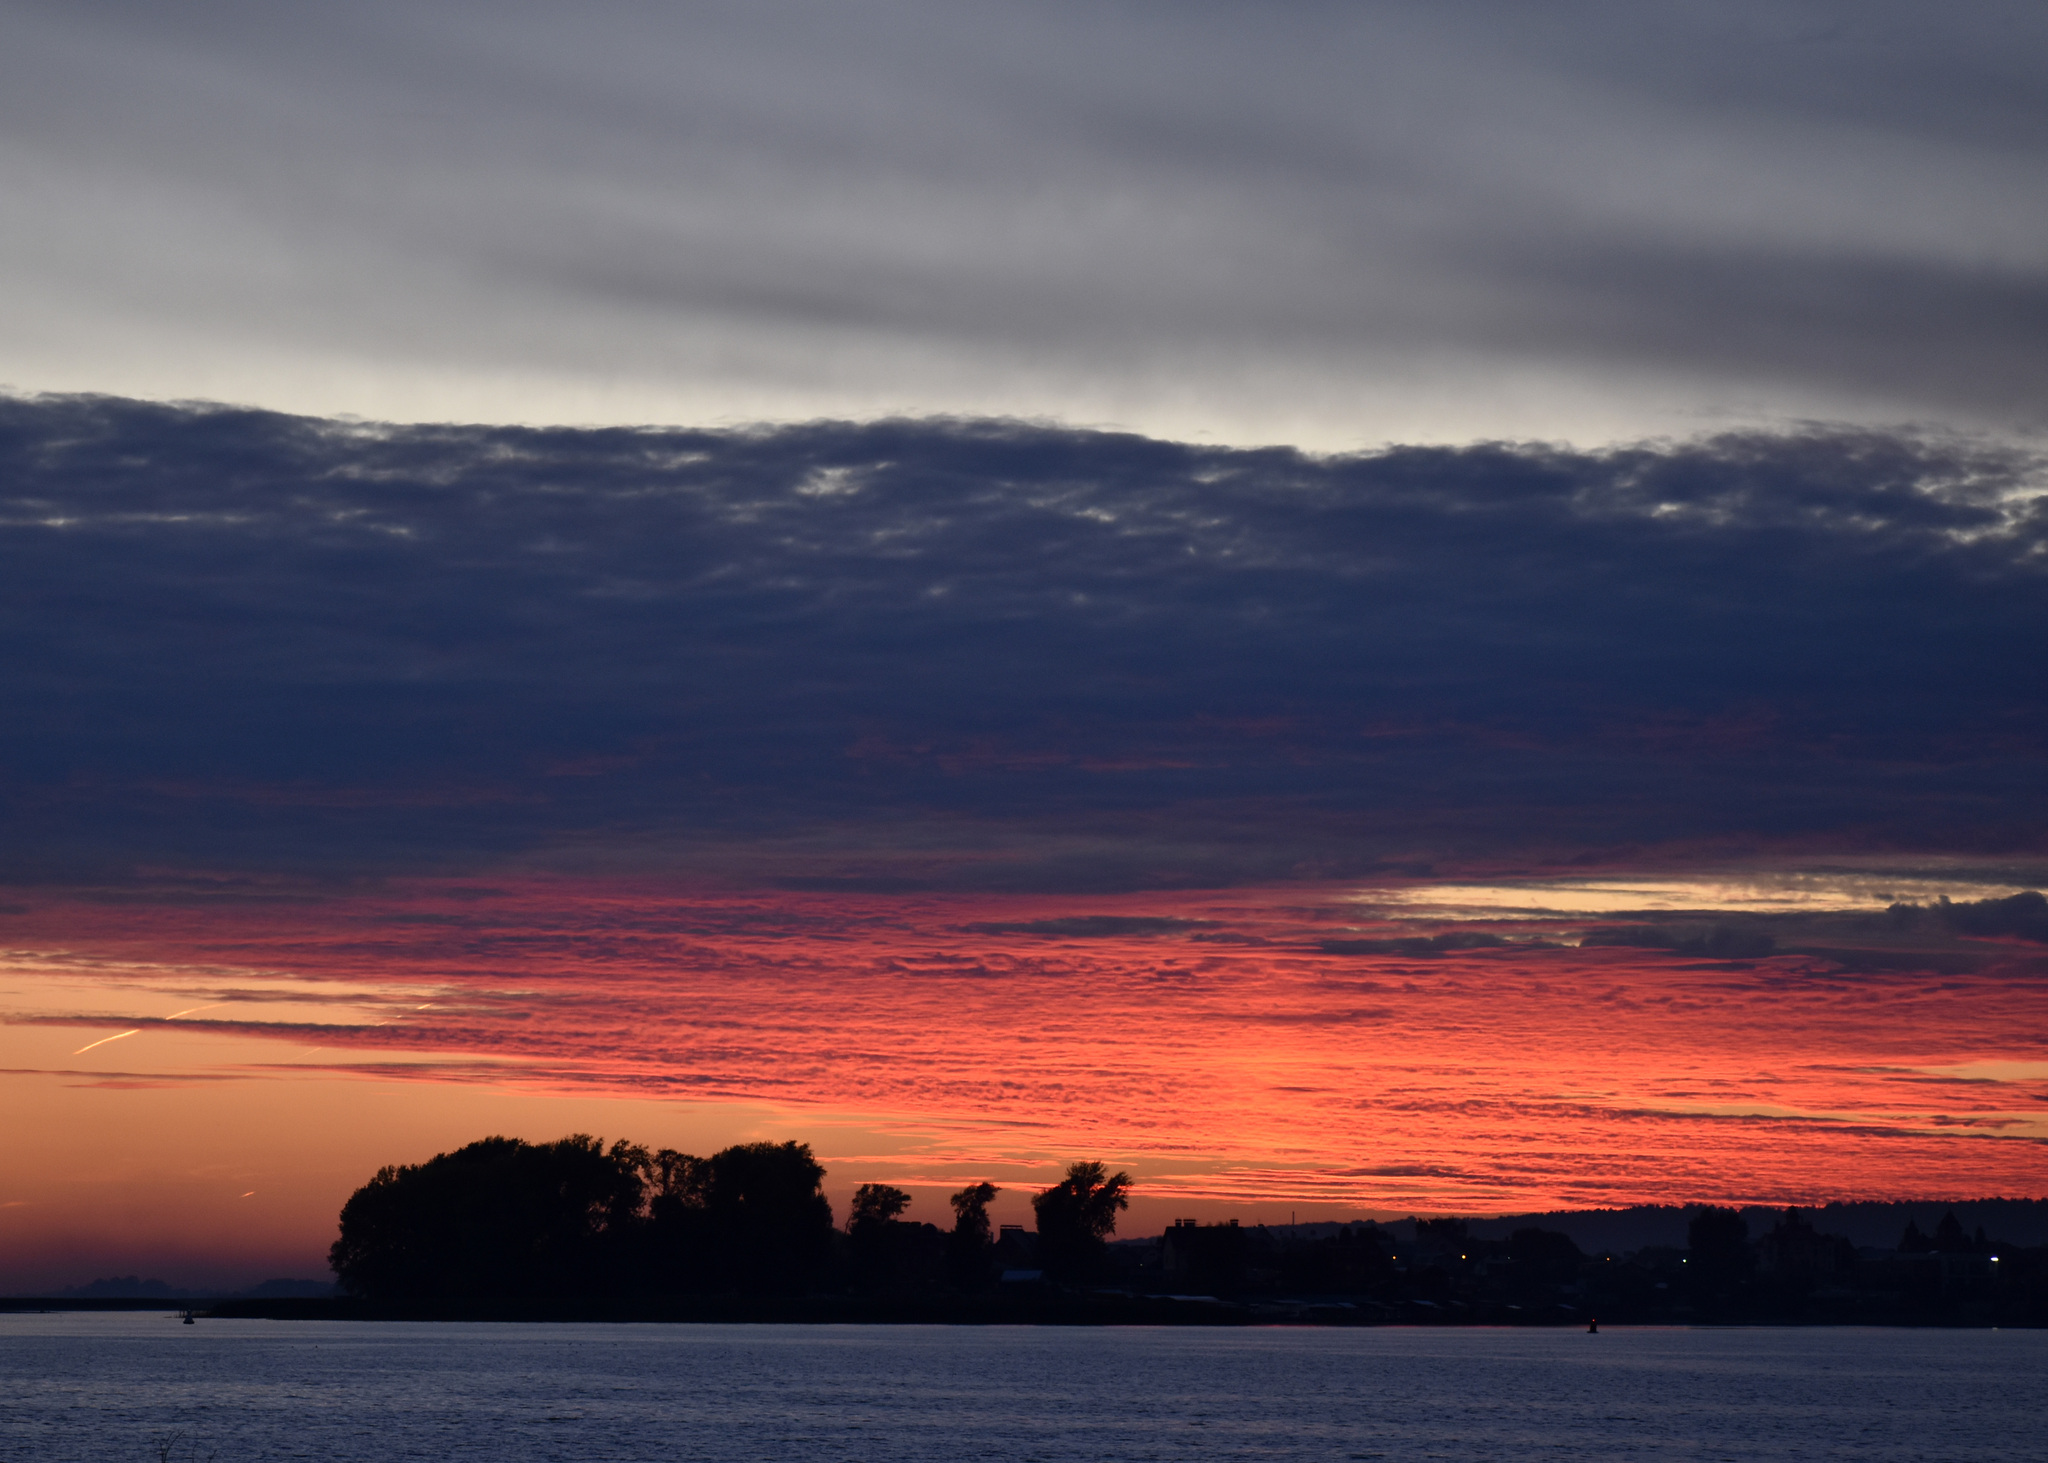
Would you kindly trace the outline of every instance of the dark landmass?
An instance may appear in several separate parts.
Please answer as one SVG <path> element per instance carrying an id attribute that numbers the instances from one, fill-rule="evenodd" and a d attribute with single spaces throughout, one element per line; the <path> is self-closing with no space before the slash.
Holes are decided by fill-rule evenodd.
<path id="1" fill-rule="evenodd" d="M 135 1299 L 164 1300 L 185 1298 L 196 1293 L 157 1279 L 147 1279 L 137 1276 L 100 1278 L 82 1286 L 71 1287 L 59 1292 L 61 1297 L 83 1299 Z"/>
<path id="2" fill-rule="evenodd" d="M 1111 1242 L 1131 1179 L 1084 1161 L 1032 1199 L 1036 1228 L 989 1225 L 993 1183 L 971 1184 L 952 1196 L 953 1228 L 903 1220 L 910 1195 L 888 1184 L 862 1184 L 840 1229 L 822 1192 L 823 1169 L 801 1143 L 739 1145 L 706 1158 L 577 1136 L 544 1145 L 493 1137 L 415 1166 L 384 1169 L 347 1202 L 331 1258 L 343 1295 L 318 1295 L 319 1282 L 273 1281 L 237 1297 L 185 1298 L 163 1282 L 116 1277 L 56 1298 L 0 1301 L 0 1309 L 145 1309 L 173 1303 L 207 1316 L 298 1319 L 1111 1325 L 1372 1324 L 1721 1324 L 2048 1325 L 2048 1200 L 1991 1198 L 1945 1204 L 1868 1202 L 1780 1209 L 1669 1205 L 1514 1216 L 1268 1226 L 1175 1222 L 1160 1236 Z"/>
<path id="3" fill-rule="evenodd" d="M 1273 1308 L 1215 1298 L 1150 1295 L 1116 1291 L 1067 1291 L 1057 1287 L 1035 1287 L 1015 1292 L 972 1295 L 942 1292 L 889 1295 L 825 1294 L 809 1296 L 644 1297 L 378 1302 L 347 1298 L 286 1302 L 233 1299 L 205 1308 L 204 1316 L 226 1318 L 468 1321 L 740 1323 L 766 1324 L 1233 1325 L 1268 1319 Z"/>
<path id="4" fill-rule="evenodd" d="M 172 1299 L 135 1297 L 83 1297 L 66 1294 L 0 1297 L 0 1313 L 59 1312 L 160 1312 L 170 1309 L 180 1311 L 204 1311 L 227 1298 L 201 1295 L 181 1296 Z"/>
<path id="5" fill-rule="evenodd" d="M 1931 1233 L 1946 1213 L 1953 1212 L 1966 1231 L 1982 1230 L 2015 1248 L 2048 1245 L 2048 1199 L 1985 1198 L 1949 1201 L 1841 1201 L 1801 1210 L 1821 1232 L 1843 1235 L 1860 1247 L 1894 1247 L 1909 1222 Z M 1695 1205 L 1642 1205 L 1619 1209 L 1552 1211 L 1464 1220 L 1474 1238 L 1504 1239 L 1516 1230 L 1532 1226 L 1565 1232 L 1587 1253 L 1625 1253 L 1652 1246 L 1685 1246 L 1689 1222 L 1705 1206 Z M 1768 1231 L 1784 1211 L 1771 1206 L 1744 1206 L 1737 1209 L 1753 1235 Z M 1412 1237 L 1416 1220 L 1410 1219 L 1381 1226 L 1401 1238 Z"/>
<path id="6" fill-rule="evenodd" d="M 331 1297 L 339 1292 L 333 1280 L 275 1278 L 240 1291 L 198 1290 L 175 1286 L 161 1279 L 145 1279 L 136 1275 L 103 1278 L 56 1292 L 54 1299 L 136 1302 L 141 1303 L 196 1299 L 249 1298 L 262 1299 Z"/>

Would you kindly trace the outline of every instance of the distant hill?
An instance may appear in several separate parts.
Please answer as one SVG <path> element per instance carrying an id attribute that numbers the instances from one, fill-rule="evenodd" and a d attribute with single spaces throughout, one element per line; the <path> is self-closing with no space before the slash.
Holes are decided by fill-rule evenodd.
<path id="1" fill-rule="evenodd" d="M 239 1298 L 262 1299 L 323 1298 L 339 1294 L 337 1285 L 330 1280 L 279 1278 L 267 1280 L 238 1293 Z"/>
<path id="2" fill-rule="evenodd" d="M 179 1299 L 192 1297 L 194 1293 L 171 1285 L 160 1279 L 145 1279 L 137 1276 L 103 1278 L 55 1292 L 59 1298 L 80 1299 Z"/>
<path id="3" fill-rule="evenodd" d="M 332 1281 L 283 1278 L 267 1280 L 242 1291 L 195 1290 L 174 1286 L 163 1280 L 136 1276 L 106 1277 L 55 1292 L 54 1298 L 99 1300 L 142 1299 L 146 1300 L 217 1299 L 228 1295 L 254 1299 L 318 1298 L 334 1296 L 338 1290 Z"/>

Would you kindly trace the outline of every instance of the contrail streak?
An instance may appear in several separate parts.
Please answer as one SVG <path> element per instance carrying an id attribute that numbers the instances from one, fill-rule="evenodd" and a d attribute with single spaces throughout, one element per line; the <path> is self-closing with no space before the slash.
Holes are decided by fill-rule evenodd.
<path id="1" fill-rule="evenodd" d="M 130 1036 L 138 1034 L 141 1028 L 136 1028 L 103 1038 L 90 1043 L 76 1050 L 73 1055 L 82 1054 L 104 1044 Z"/>

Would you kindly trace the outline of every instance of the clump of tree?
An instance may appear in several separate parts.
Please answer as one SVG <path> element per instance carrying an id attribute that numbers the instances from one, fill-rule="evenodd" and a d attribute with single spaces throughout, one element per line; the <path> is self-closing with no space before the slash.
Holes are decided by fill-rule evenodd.
<path id="1" fill-rule="evenodd" d="M 1750 1243 L 1747 1222 L 1737 1209 L 1706 1204 L 1693 1216 L 1688 1225 L 1689 1277 L 1692 1290 L 1699 1303 L 1708 1308 L 1725 1308 L 1737 1301 L 1754 1268 L 1755 1259 Z"/>
<path id="2" fill-rule="evenodd" d="M 966 1291 L 980 1291 L 995 1282 L 998 1273 L 993 1230 L 987 1207 L 1000 1191 L 994 1184 L 984 1181 L 967 1186 L 949 1198 L 956 1219 L 947 1244 L 948 1279 L 955 1288 Z"/>
<path id="3" fill-rule="evenodd" d="M 831 1206 L 821 1191 L 825 1172 L 806 1144 L 758 1142 L 733 1146 L 702 1159 L 661 1149 L 651 1156 L 641 1274 L 661 1289 L 676 1292 L 798 1293 L 816 1289 L 827 1277 L 833 1253 Z"/>
<path id="4" fill-rule="evenodd" d="M 1973 1237 L 1967 1234 L 1952 1208 L 1944 1213 L 1932 1237 L 1924 1234 L 1913 1219 L 1909 1218 L 1897 1248 L 1902 1254 L 1992 1254 L 1998 1247 L 1986 1237 L 1983 1226 L 1978 1226 Z"/>
<path id="5" fill-rule="evenodd" d="M 873 1292 L 923 1291 L 943 1283 L 945 1268 L 945 1236 L 933 1225 L 901 1219 L 911 1195 L 889 1184 L 862 1184 L 853 1195 L 846 1233 L 848 1277 L 856 1291 Z"/>
<path id="6" fill-rule="evenodd" d="M 578 1135 L 545 1144 L 494 1136 L 419 1164 L 384 1168 L 346 1202 L 329 1262 L 347 1293 L 372 1298 L 560 1297 L 632 1293 L 769 1293 L 816 1288 L 831 1256 L 831 1210 L 820 1189 L 824 1171 L 804 1143 L 745 1143 L 703 1158 Z"/>
<path id="7" fill-rule="evenodd" d="M 1065 1179 L 1036 1195 L 1032 1201 L 1037 1227 L 1040 1258 L 1045 1272 L 1056 1281 L 1077 1282 L 1093 1279 L 1101 1270 L 1108 1237 L 1115 1232 L 1116 1215 L 1127 1208 L 1131 1179 L 1127 1173 L 1108 1174 L 1100 1161 L 1078 1161 L 1069 1166 Z"/>
<path id="8" fill-rule="evenodd" d="M 1534 1289 L 1539 1287 L 1567 1284 L 1576 1279 L 1585 1261 L 1584 1254 L 1568 1234 L 1527 1226 L 1514 1231 L 1507 1242 L 1506 1249 L 1516 1281 L 1525 1288 Z"/>
<path id="9" fill-rule="evenodd" d="M 346 1202 L 329 1260 L 345 1291 L 367 1297 L 559 1296 L 607 1289 L 629 1256 L 644 1209 L 643 1152 L 620 1142 L 607 1150 L 599 1139 L 580 1135 L 541 1145 L 503 1137 L 487 1138 L 416 1165 L 384 1167 Z"/>
<path id="10" fill-rule="evenodd" d="M 1389 1247 L 1377 1225 L 1368 1221 L 1341 1226 L 1328 1236 L 1285 1243 L 1274 1260 L 1282 1285 L 1298 1293 L 1359 1295 L 1382 1289 L 1393 1279 L 1395 1271 Z"/>
<path id="11" fill-rule="evenodd" d="M 853 1196 L 844 1234 L 837 1232 L 821 1185 L 826 1173 L 807 1145 L 793 1142 L 739 1144 L 706 1157 L 577 1135 L 548 1143 L 491 1137 L 418 1164 L 383 1168 L 346 1202 L 329 1261 L 347 1293 L 372 1300 L 791 1294 L 845 1287 L 864 1292 L 988 1288 L 998 1275 L 988 1206 L 1000 1191 L 988 1181 L 971 1184 L 951 1196 L 952 1232 L 903 1218 L 911 1196 L 890 1184 L 864 1183 Z M 1034 1200 L 1047 1270 L 1063 1280 L 1093 1279 L 1130 1187 L 1129 1176 L 1083 1161 Z"/>

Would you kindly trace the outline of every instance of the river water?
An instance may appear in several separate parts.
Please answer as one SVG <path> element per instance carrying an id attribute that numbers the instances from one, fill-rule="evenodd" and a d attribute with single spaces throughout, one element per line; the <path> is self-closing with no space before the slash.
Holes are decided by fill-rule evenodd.
<path id="1" fill-rule="evenodd" d="M 164 1314 L 0 1315 L 0 1458 L 23 1463 L 312 1459 L 332 1463 L 570 1460 L 937 1460 L 1366 1459 L 2048 1459 L 2048 1332 L 1858 1329 L 1610 1329 L 1596 1336 L 1573 1330 L 1076 1328 L 308 1323 L 203 1320 L 189 1327 Z"/>

